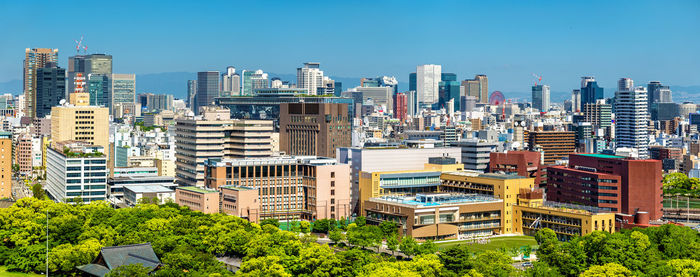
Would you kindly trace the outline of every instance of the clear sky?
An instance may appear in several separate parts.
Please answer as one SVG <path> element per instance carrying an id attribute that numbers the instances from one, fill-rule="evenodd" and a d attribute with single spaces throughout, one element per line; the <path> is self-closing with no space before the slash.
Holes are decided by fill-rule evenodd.
<path id="1" fill-rule="evenodd" d="M 542 74 L 544 83 L 552 85 L 552 91 L 569 91 L 579 85 L 581 76 L 594 75 L 604 87 L 611 89 L 619 77 L 632 77 L 639 85 L 653 79 L 672 85 L 700 85 L 700 1 L 351 1 L 92 1 L 80 2 L 56 1 L 18 1 L 0 0 L 0 82 L 20 79 L 24 48 L 59 48 L 60 65 L 66 67 L 68 56 L 75 54 L 74 41 L 84 34 L 89 52 L 101 52 L 114 55 L 114 73 L 193 72 L 207 70 L 223 70 L 229 64 L 241 69 L 260 69 L 276 73 L 293 73 L 304 61 L 318 61 L 327 74 L 346 77 L 394 76 L 405 82 L 418 64 L 432 63 L 443 65 L 443 72 L 457 73 L 460 80 L 481 73 L 489 75 L 491 90 L 528 91 L 534 79 L 532 73 Z"/>

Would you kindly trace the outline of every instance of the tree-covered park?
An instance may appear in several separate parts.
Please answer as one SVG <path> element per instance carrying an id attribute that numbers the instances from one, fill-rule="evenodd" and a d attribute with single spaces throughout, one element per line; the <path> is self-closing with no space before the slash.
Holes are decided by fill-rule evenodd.
<path id="1" fill-rule="evenodd" d="M 544 228 L 537 236 L 539 262 L 525 272 L 512 267 L 510 256 L 504 251 L 488 251 L 473 253 L 463 245 L 437 251 L 434 243 L 419 243 L 412 239 L 397 237 L 391 223 L 378 226 L 369 225 L 360 218 L 347 226 L 336 222 L 316 222 L 311 228 L 307 223 L 292 231 L 282 231 L 274 220 L 267 220 L 259 225 L 236 217 L 220 214 L 203 214 L 172 203 L 161 205 L 141 204 L 134 208 L 114 209 L 105 203 L 69 205 L 29 198 L 19 200 L 11 208 L 0 209 L 0 267 L 10 272 L 43 273 L 46 267 L 46 215 L 48 210 L 49 220 L 48 228 L 49 238 L 48 268 L 51 276 L 79 276 L 76 266 L 91 263 L 102 247 L 150 242 L 163 265 L 152 276 L 460 276 L 699 276 L 700 245 L 698 233 L 689 228 L 670 225 L 661 227 L 626 231 L 613 234 L 598 232 L 566 242 L 559 242 L 550 230 Z M 234 274 L 228 271 L 216 260 L 217 256 L 241 257 L 243 261 L 240 270 Z M 112 272 L 110 276 L 146 276 L 145 268 L 137 266 L 126 266 Z M 314 235 L 304 234 L 312 231 L 325 232 L 334 243 L 330 246 L 317 243 Z M 387 253 L 379 254 L 374 252 L 382 243 L 393 252 L 402 252 L 409 257 L 401 259 Z"/>

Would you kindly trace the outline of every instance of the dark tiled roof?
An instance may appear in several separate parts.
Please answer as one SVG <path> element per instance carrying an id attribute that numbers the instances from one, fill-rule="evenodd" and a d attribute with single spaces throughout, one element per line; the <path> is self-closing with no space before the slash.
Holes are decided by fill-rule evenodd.
<path id="1" fill-rule="evenodd" d="M 137 264 L 137 263 L 149 268 L 151 271 L 157 268 L 160 264 L 160 262 L 149 242 L 144 244 L 140 244 L 106 247 L 102 248 L 98 256 L 93 262 L 94 263 L 76 267 L 80 270 L 92 275 L 101 277 L 118 267 L 124 265 Z"/>

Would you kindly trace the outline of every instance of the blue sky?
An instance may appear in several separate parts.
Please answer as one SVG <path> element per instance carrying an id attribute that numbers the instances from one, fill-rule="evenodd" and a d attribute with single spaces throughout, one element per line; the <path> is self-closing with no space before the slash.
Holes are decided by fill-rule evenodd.
<path id="1" fill-rule="evenodd" d="M 114 55 L 114 73 L 195 72 L 205 70 L 223 70 L 228 64 L 243 69 L 260 69 L 276 73 L 292 73 L 305 61 L 319 61 L 324 71 L 334 76 L 353 77 L 392 75 L 405 82 L 418 64 L 430 63 L 443 64 L 443 71 L 457 73 L 460 80 L 481 73 L 489 75 L 491 90 L 528 91 L 535 73 L 543 76 L 543 82 L 552 86 L 552 91 L 569 91 L 579 85 L 581 75 L 594 75 L 606 89 L 612 89 L 618 77 L 631 77 L 640 85 L 650 80 L 658 80 L 671 85 L 700 85 L 700 1 L 342 1 L 96 1 L 67 3 L 63 1 L 0 1 L 0 82 L 20 79 L 24 48 L 46 47 L 59 48 L 60 65 L 66 67 L 68 55 L 74 55 L 74 40 L 84 35 L 89 52 L 104 52 Z"/>

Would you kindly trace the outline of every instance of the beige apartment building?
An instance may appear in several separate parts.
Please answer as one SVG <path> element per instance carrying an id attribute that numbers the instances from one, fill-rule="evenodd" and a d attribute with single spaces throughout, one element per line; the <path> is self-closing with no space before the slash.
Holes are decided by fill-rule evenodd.
<path id="1" fill-rule="evenodd" d="M 228 109 L 216 107 L 202 107 L 202 115 L 185 119 L 178 119 L 175 126 L 176 152 L 176 180 L 180 185 L 204 187 L 204 162 L 209 158 L 222 159 L 253 158 L 269 157 L 272 153 L 271 137 L 273 132 L 273 121 L 261 120 L 232 120 Z"/>

